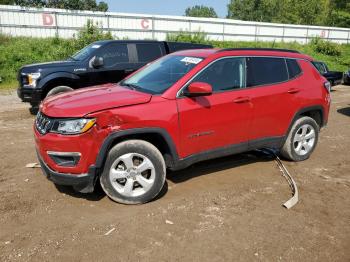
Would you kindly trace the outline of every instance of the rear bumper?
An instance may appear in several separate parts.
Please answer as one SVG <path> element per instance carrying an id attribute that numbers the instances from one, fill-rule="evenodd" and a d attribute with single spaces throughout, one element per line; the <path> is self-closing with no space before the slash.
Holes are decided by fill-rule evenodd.
<path id="1" fill-rule="evenodd" d="M 28 102 L 34 104 L 38 104 L 41 102 L 42 94 L 42 90 L 35 89 L 31 88 L 27 88 L 19 87 L 17 90 L 17 94 L 20 99 L 24 102 Z"/>
<path id="2" fill-rule="evenodd" d="M 86 193 L 93 192 L 95 183 L 96 173 L 96 169 L 94 166 L 90 166 L 88 173 L 76 175 L 56 172 L 48 167 L 48 166 L 41 157 L 39 153 L 37 152 L 38 159 L 42 169 L 43 173 L 49 180 L 58 185 L 62 185 L 71 186 L 77 191 L 84 193 Z"/>

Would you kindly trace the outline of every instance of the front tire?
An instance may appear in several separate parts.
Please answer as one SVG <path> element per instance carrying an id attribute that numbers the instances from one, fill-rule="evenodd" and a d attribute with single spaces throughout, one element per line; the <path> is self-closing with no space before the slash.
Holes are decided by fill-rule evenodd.
<path id="1" fill-rule="evenodd" d="M 35 115 L 38 113 L 39 109 L 39 104 L 37 103 L 30 103 L 31 107 L 29 109 L 30 114 Z"/>
<path id="2" fill-rule="evenodd" d="M 320 129 L 318 125 L 315 120 L 310 117 L 305 116 L 300 118 L 295 121 L 282 148 L 281 147 L 280 153 L 283 157 L 289 160 L 294 161 L 302 161 L 308 159 L 315 148 L 317 144 L 319 135 L 319 131 Z"/>
<path id="3" fill-rule="evenodd" d="M 48 92 L 46 96 L 47 97 L 55 95 L 66 92 L 75 90 L 68 86 L 58 86 L 56 87 L 55 87 Z"/>
<path id="4" fill-rule="evenodd" d="M 100 177 L 100 183 L 105 193 L 113 200 L 119 203 L 128 204 L 140 204 L 148 202 L 155 198 L 164 186 L 166 174 L 166 168 L 164 158 L 158 149 L 150 143 L 142 140 L 127 140 L 116 145 L 109 151 L 103 172 Z"/>

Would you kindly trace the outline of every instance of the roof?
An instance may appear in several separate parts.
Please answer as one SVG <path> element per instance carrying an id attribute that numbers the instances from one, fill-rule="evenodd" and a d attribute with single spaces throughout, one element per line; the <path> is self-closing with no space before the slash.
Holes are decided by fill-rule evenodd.
<path id="1" fill-rule="evenodd" d="M 230 56 L 273 56 L 295 58 L 300 59 L 304 59 L 308 60 L 313 61 L 313 58 L 307 55 L 297 52 L 299 51 L 284 49 L 262 48 L 232 48 L 228 49 L 195 49 L 189 50 L 179 51 L 173 54 L 180 55 L 199 57 L 203 57 L 205 58 L 211 56 L 219 57 Z"/>

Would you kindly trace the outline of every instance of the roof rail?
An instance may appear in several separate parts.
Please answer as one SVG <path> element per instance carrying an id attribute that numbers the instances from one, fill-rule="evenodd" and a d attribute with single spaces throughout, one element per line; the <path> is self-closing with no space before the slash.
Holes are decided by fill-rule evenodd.
<path id="1" fill-rule="evenodd" d="M 300 53 L 299 51 L 287 49 L 269 48 L 224 48 L 226 49 L 221 49 L 216 52 L 231 51 L 243 51 L 247 50 L 256 51 L 272 51 L 285 52 L 296 53 Z"/>

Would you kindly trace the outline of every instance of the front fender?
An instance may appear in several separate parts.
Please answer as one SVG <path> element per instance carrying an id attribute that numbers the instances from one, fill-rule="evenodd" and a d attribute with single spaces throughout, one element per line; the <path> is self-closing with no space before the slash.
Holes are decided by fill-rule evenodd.
<path id="1" fill-rule="evenodd" d="M 79 81 L 80 78 L 76 75 L 71 73 L 65 72 L 56 72 L 46 76 L 42 79 L 39 82 L 37 88 L 40 89 L 44 89 L 49 83 L 50 82 L 61 78 L 65 79 L 69 79 L 71 81 L 75 82 Z"/>

